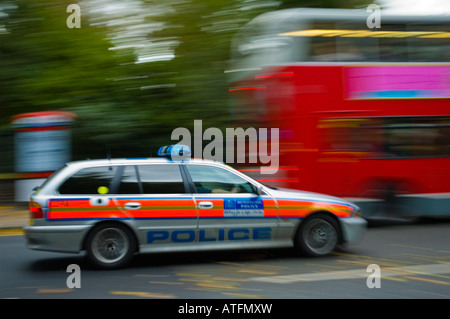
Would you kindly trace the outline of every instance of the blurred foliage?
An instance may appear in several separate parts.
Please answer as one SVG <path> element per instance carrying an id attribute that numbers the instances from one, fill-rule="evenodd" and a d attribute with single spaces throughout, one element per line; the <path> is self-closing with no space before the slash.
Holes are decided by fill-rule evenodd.
<path id="1" fill-rule="evenodd" d="M 152 0 L 85 0 L 77 2 L 81 8 L 81 28 L 70 29 L 66 26 L 67 6 L 76 1 L 64 0 L 3 0 L 0 4 L 0 135 L 0 172 L 10 171 L 12 167 L 13 149 L 13 130 L 10 123 L 11 116 L 19 113 L 50 110 L 64 110 L 76 113 L 77 117 L 73 130 L 73 159 L 104 157 L 109 150 L 112 157 L 153 155 L 160 144 L 170 143 L 170 133 L 177 127 L 192 128 L 194 119 L 202 119 L 204 127 L 225 127 L 230 125 L 230 102 L 228 98 L 225 70 L 227 66 L 231 36 L 249 20 L 261 13 L 282 8 L 299 7 L 352 7 L 366 5 L 373 1 L 367 0 L 171 0 L 160 1 Z"/>

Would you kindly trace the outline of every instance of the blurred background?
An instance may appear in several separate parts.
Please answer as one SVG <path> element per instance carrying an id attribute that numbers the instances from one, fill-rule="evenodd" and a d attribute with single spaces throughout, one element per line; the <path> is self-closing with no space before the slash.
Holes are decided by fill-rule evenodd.
<path id="1" fill-rule="evenodd" d="M 75 1 L 40 1 L 2 0 L 0 7 L 0 103 L 1 107 L 0 128 L 0 173 L 13 171 L 13 148 L 11 116 L 21 113 L 52 110 L 63 110 L 75 113 L 77 117 L 73 127 L 73 159 L 105 157 L 109 146 L 112 157 L 131 156 L 148 156 L 157 145 L 168 142 L 172 130 L 177 127 L 191 127 L 194 119 L 201 118 L 206 127 L 223 127 L 230 124 L 229 99 L 225 71 L 229 57 L 231 37 L 248 21 L 262 12 L 295 6 L 351 7 L 367 4 L 368 0 L 288 1 L 217 0 L 171 1 L 121 0 L 89 0 L 77 2 L 81 9 L 81 28 L 70 29 L 66 26 L 67 6 Z"/>
<path id="2" fill-rule="evenodd" d="M 71 128 L 71 160 L 90 158 L 121 157 L 147 156 L 154 155 L 160 145 L 170 143 L 170 134 L 175 127 L 193 127 L 193 119 L 202 119 L 204 127 L 227 127 L 233 121 L 225 72 L 229 59 L 231 38 L 240 28 L 257 15 L 267 11 L 298 6 L 337 7 L 352 7 L 365 5 L 368 0 L 307 0 L 303 1 L 205 0 L 172 0 L 162 1 L 140 0 L 31 1 L 21 0 L 1 0 L 0 8 L 0 181 L 8 181 L 16 177 L 14 163 L 14 130 L 11 117 L 21 113 L 56 110 L 72 112 L 77 116 Z M 71 13 L 65 11 L 72 2 L 81 7 L 81 28 L 67 28 L 66 21 Z"/>
<path id="3" fill-rule="evenodd" d="M 448 14 L 448 0 L 423 1 L 381 0 L 169 0 L 162 1 L 142 0 L 86 0 L 75 2 L 81 8 L 81 28 L 67 28 L 66 21 L 71 13 L 66 10 L 74 1 L 44 0 L 40 1 L 2 0 L 0 6 L 0 182 L 0 198 L 11 198 L 11 182 L 24 177 L 17 168 L 15 141 L 17 115 L 30 112 L 63 111 L 74 115 L 70 122 L 70 160 L 91 158 L 155 156 L 160 145 L 169 145 L 171 132 L 179 126 L 192 130 L 195 119 L 201 119 L 204 127 L 226 128 L 242 124 L 234 98 L 230 92 L 230 65 L 233 37 L 250 21 L 258 15 L 276 10 L 302 7 L 319 8 L 361 8 L 364 12 L 369 4 L 376 3 L 384 9 L 407 15 L 433 10 L 432 14 Z M 246 121 L 250 125 L 259 126 L 256 122 Z M 37 169 L 40 173 L 46 169 Z"/>

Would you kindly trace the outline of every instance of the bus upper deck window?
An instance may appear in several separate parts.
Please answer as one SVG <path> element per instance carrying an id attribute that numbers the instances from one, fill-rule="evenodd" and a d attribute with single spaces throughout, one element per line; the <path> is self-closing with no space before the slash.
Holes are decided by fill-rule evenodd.
<path id="1" fill-rule="evenodd" d="M 409 55 L 411 62 L 450 62 L 450 27 L 443 25 L 416 25 L 408 29 L 413 34 L 416 32 L 415 36 L 410 37 L 408 45 Z"/>

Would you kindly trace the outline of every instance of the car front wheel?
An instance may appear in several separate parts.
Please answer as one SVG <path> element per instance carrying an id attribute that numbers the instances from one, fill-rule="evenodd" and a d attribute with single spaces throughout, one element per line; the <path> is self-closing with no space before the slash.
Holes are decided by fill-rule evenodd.
<path id="1" fill-rule="evenodd" d="M 323 214 L 318 214 L 309 217 L 301 222 L 296 238 L 296 245 L 300 250 L 302 252 L 310 256 L 320 256 L 327 255 L 335 249 L 339 241 L 339 226 L 335 219 L 330 216 Z"/>

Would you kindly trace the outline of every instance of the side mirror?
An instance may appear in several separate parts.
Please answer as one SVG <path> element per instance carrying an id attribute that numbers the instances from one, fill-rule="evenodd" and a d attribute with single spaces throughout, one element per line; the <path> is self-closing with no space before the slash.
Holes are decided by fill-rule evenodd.
<path id="1" fill-rule="evenodd" d="M 258 194 L 256 195 L 261 196 L 263 193 L 262 187 L 260 186 L 254 186 L 254 190 L 255 194 Z"/>

